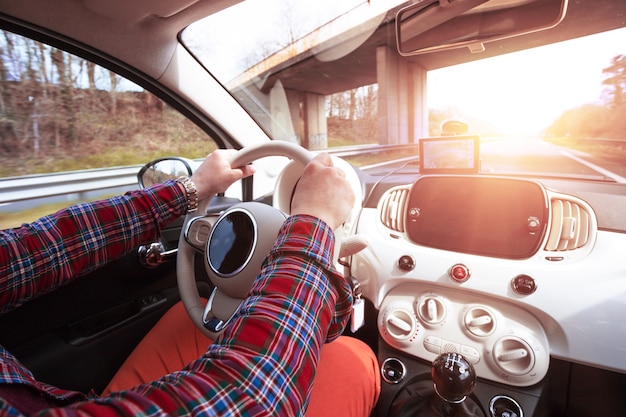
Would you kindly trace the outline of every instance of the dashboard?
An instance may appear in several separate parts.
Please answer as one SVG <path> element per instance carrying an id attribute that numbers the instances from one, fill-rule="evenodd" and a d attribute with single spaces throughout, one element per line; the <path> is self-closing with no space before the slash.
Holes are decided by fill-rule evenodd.
<path id="1" fill-rule="evenodd" d="M 551 357 L 620 372 L 626 372 L 626 348 L 622 340 L 626 323 L 623 301 L 626 295 L 626 267 L 622 261 L 626 240 L 622 219 L 615 212 L 626 212 L 625 188 L 621 185 L 554 180 L 550 181 L 477 175 L 435 175 L 421 175 L 411 182 L 377 184 L 383 190 L 362 209 L 352 231 L 368 244 L 350 259 L 350 273 L 360 284 L 364 297 L 370 300 L 378 312 L 377 327 L 381 339 L 394 349 L 429 362 L 443 352 L 460 352 L 472 362 L 479 378 L 518 387 L 533 386 L 547 374 Z"/>

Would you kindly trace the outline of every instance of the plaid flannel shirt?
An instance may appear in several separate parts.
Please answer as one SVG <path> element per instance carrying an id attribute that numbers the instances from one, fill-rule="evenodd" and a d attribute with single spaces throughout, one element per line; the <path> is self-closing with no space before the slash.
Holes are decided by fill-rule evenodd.
<path id="1" fill-rule="evenodd" d="M 350 287 L 331 262 L 335 236 L 326 224 L 310 216 L 292 216 L 283 225 L 276 243 L 266 259 L 249 295 L 230 324 L 205 354 L 182 370 L 164 376 L 159 380 L 99 398 L 57 388 L 40 382 L 13 356 L 0 345 L 0 384 L 22 384 L 49 403 L 38 415 L 63 416 L 165 416 L 184 415 L 291 416 L 304 414 L 322 344 L 340 335 L 348 319 L 352 300 Z M 141 191 L 130 192 L 118 198 L 74 206 L 20 228 L 0 232 L 0 312 L 6 312 L 39 295 L 46 293 L 119 257 L 141 244 L 156 238 L 161 227 L 183 214 L 186 204 L 183 193 L 173 181 Z M 0 415 L 23 415 L 6 399 L 0 398 Z"/>

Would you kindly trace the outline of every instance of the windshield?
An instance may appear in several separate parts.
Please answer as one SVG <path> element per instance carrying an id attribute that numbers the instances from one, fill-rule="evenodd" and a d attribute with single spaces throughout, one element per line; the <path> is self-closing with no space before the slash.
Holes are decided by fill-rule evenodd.
<path id="1" fill-rule="evenodd" d="M 493 44 L 486 43 L 484 52 L 443 52 L 403 58 L 397 53 L 394 27 L 396 13 L 403 5 L 402 1 L 370 2 L 359 0 L 347 1 L 247 0 L 190 26 L 182 33 L 182 41 L 230 92 L 273 139 L 292 141 L 312 150 L 327 149 L 363 168 L 419 170 L 419 139 L 464 134 L 479 137 L 481 173 L 578 178 L 626 183 L 626 123 L 623 93 L 626 84 L 626 29 L 612 27 L 599 33 L 561 42 L 545 41 L 540 34 L 522 50 L 501 54 Z M 451 120 L 466 123 L 466 131 L 446 132 L 443 123 Z"/>

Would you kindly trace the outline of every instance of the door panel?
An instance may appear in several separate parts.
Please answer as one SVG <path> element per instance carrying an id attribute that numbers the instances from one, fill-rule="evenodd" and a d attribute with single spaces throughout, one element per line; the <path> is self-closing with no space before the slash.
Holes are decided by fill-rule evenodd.
<path id="1" fill-rule="evenodd" d="M 171 306 L 180 300 L 176 285 L 175 262 L 156 269 L 147 269 L 138 262 L 137 256 L 133 253 L 58 290 L 34 300 L 11 312 L 0 317 L 0 343 L 25 364 L 39 380 L 61 387 L 86 392 L 93 390 L 99 394 L 122 363 L 145 334 Z M 210 284 L 202 280 L 198 285 L 200 294 L 206 298 L 210 293 Z"/>

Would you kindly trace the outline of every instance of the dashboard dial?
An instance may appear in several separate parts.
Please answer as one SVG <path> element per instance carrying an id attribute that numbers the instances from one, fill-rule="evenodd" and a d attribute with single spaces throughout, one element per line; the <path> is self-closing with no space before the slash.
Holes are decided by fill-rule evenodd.
<path id="1" fill-rule="evenodd" d="M 426 325 L 436 325 L 442 323 L 446 316 L 446 307 L 445 302 L 440 296 L 428 295 L 422 298 L 421 298 L 417 305 L 417 311 L 419 316 Z"/>
<path id="2" fill-rule="evenodd" d="M 419 333 L 419 324 L 412 310 L 410 305 L 403 304 L 395 304 L 391 305 L 385 310 L 379 323 L 381 327 L 381 333 L 386 341 L 392 345 L 404 345 L 413 341 Z"/>

